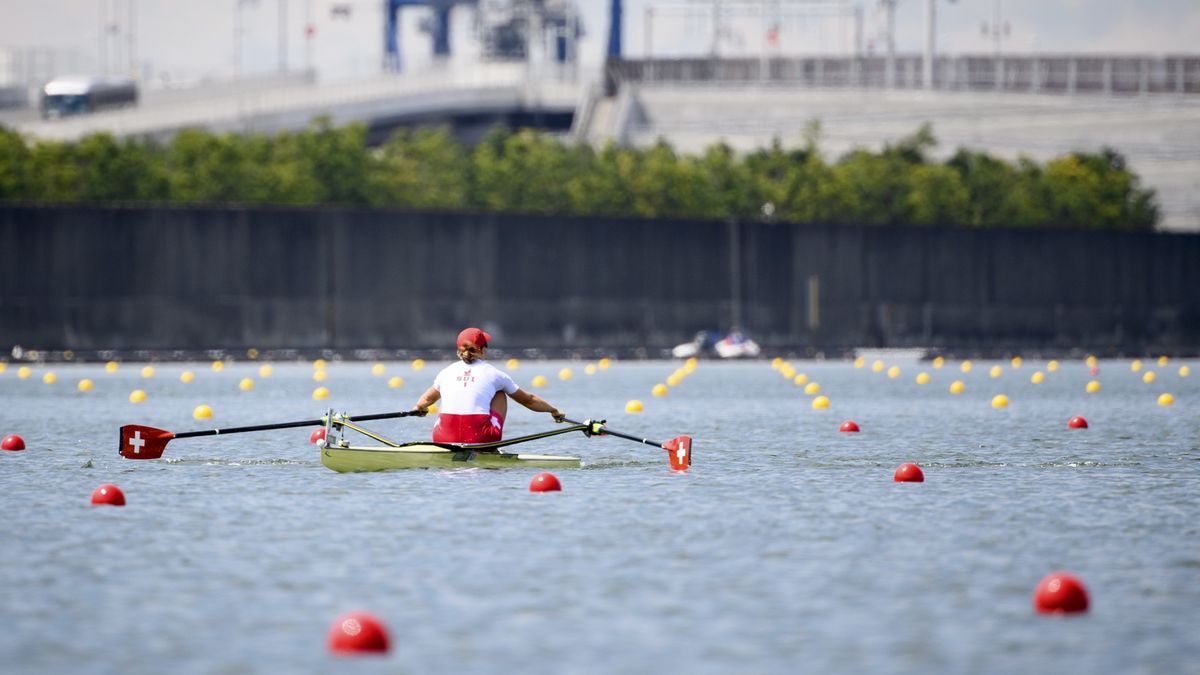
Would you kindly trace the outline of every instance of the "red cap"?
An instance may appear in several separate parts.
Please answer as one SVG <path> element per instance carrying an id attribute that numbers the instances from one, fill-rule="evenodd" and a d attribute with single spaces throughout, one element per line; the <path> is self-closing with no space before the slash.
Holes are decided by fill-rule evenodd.
<path id="1" fill-rule="evenodd" d="M 456 347 L 466 344 L 472 344 L 478 347 L 482 348 L 487 346 L 491 339 L 490 335 L 478 328 L 472 327 L 465 329 L 459 333 L 456 344 Z"/>

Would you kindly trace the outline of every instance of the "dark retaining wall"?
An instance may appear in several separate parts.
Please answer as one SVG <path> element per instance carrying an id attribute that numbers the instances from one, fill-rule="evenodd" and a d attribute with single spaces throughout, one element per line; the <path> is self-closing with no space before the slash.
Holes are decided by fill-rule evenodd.
<path id="1" fill-rule="evenodd" d="M 790 350 L 925 346 L 985 352 L 1015 349 L 1191 352 L 1200 344 L 1200 235 L 1067 231 L 833 226 L 320 209 L 25 207 L 0 207 L 0 348 L 74 349 L 439 348 L 464 324 L 485 325 L 509 348 L 661 347 L 688 340 L 698 329 L 725 330 L 738 325 L 763 344 Z"/>

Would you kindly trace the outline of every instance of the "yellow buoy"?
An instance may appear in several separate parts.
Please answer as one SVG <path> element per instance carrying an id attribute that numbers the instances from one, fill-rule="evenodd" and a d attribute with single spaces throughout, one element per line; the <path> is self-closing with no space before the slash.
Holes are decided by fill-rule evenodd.
<path id="1" fill-rule="evenodd" d="M 585 374 L 590 376 L 595 374 L 597 371 L 597 367 L 593 363 L 589 363 L 585 365 L 584 370 Z"/>
<path id="2" fill-rule="evenodd" d="M 668 388 L 665 384 L 659 383 L 654 385 L 652 389 L 652 395 L 656 397 L 662 397 L 667 395 L 668 392 Z"/>
<path id="3" fill-rule="evenodd" d="M 1093 355 L 1089 355 L 1085 360 L 1086 365 L 1090 368 L 1092 367 L 1096 367 L 1098 362 L 1097 358 Z"/>
<path id="4" fill-rule="evenodd" d="M 689 372 L 695 369 L 698 365 L 698 359 L 695 357 L 689 357 L 685 362 L 685 368 L 689 369 Z"/>
<path id="5" fill-rule="evenodd" d="M 246 354 L 247 358 L 251 360 L 257 359 L 259 355 L 259 350 L 253 347 L 246 350 Z"/>
<path id="6" fill-rule="evenodd" d="M 215 372 L 221 372 L 224 370 L 225 366 L 224 362 L 219 360 L 214 360 L 211 364 L 211 369 Z"/>
<path id="7" fill-rule="evenodd" d="M 1170 361 L 1166 355 L 1160 355 L 1157 361 L 1159 367 L 1166 367 Z"/>
<path id="8" fill-rule="evenodd" d="M 925 385 L 929 383 L 931 379 L 930 375 L 926 372 L 921 372 L 917 374 L 915 380 L 916 384 L 921 385 Z"/>
<path id="9" fill-rule="evenodd" d="M 811 395 L 819 393 L 821 388 L 819 384 L 815 382 L 809 382 L 804 389 L 804 394 Z"/>
<path id="10" fill-rule="evenodd" d="M 521 362 L 516 358 L 509 358 L 506 362 L 506 368 L 509 370 L 514 370 L 518 368 Z"/>
<path id="11" fill-rule="evenodd" d="M 1157 401 L 1159 406 L 1168 406 L 1173 405 L 1174 401 L 1173 395 L 1169 393 L 1164 393 L 1159 396 Z"/>
<path id="12" fill-rule="evenodd" d="M 811 403 L 813 410 L 824 410 L 830 408 L 830 402 L 827 396 L 822 395 L 814 398 Z"/>
<path id="13" fill-rule="evenodd" d="M 672 387 L 678 386 L 682 382 L 682 377 L 677 373 L 673 373 L 666 378 L 666 384 Z"/>
<path id="14" fill-rule="evenodd" d="M 141 377 L 147 379 L 155 377 L 155 370 L 153 366 L 147 365 L 140 370 Z"/>
<path id="15" fill-rule="evenodd" d="M 865 366 L 865 358 L 860 356 L 854 359 L 854 367 L 860 369 Z"/>
<path id="16" fill-rule="evenodd" d="M 1002 366 L 995 365 L 990 368 L 989 373 L 990 377 L 994 378 L 998 378 L 1002 376 L 1003 372 Z"/>
<path id="17" fill-rule="evenodd" d="M 1143 382 L 1147 384 L 1154 382 L 1156 378 L 1156 373 L 1153 371 L 1146 371 L 1142 377 Z"/>
<path id="18" fill-rule="evenodd" d="M 888 377 L 893 379 L 899 377 L 901 373 L 901 369 L 897 366 L 892 365 L 888 370 L 887 375 Z"/>
<path id="19" fill-rule="evenodd" d="M 1009 407 L 1009 400 L 1007 396 L 1003 394 L 999 394 L 994 396 L 991 402 L 992 407 L 997 409 Z"/>
<path id="20" fill-rule="evenodd" d="M 634 399 L 628 401 L 625 406 L 625 413 L 641 413 L 644 409 L 642 402 L 638 400 Z"/>
<path id="21" fill-rule="evenodd" d="M 92 391 L 94 387 L 94 382 L 90 379 L 84 378 L 79 381 L 77 385 L 78 391 L 83 392 L 88 392 Z"/>
<path id="22" fill-rule="evenodd" d="M 965 385 L 962 381 L 956 380 L 951 383 L 948 391 L 952 394 L 962 394 L 965 390 Z"/>
<path id="23" fill-rule="evenodd" d="M 563 381 L 567 381 L 573 378 L 573 370 L 569 368 L 562 368 L 558 374 L 559 379 Z"/>
<path id="24" fill-rule="evenodd" d="M 945 360 L 942 356 L 938 356 L 933 359 L 932 363 L 933 369 L 940 369 L 944 366 Z"/>
<path id="25" fill-rule="evenodd" d="M 1178 373 L 1179 377 L 1188 377 L 1190 374 L 1190 370 L 1189 366 L 1185 365 L 1179 368 Z"/>
<path id="26" fill-rule="evenodd" d="M 7 371 L 8 366 L 7 362 L 1 361 L 0 362 L 0 374 L 2 374 Z"/>
<path id="27" fill-rule="evenodd" d="M 53 384 L 57 382 L 57 375 L 53 372 L 48 372 L 43 375 L 42 379 L 43 383 L 48 384 Z"/>
<path id="28" fill-rule="evenodd" d="M 786 379 L 793 379 L 797 373 L 794 367 L 790 364 L 786 364 L 780 368 L 780 372 L 782 376 Z"/>
<path id="29" fill-rule="evenodd" d="M 970 360 L 965 360 L 960 364 L 960 369 L 962 373 L 969 373 L 972 369 L 973 365 Z"/>
<path id="30" fill-rule="evenodd" d="M 264 364 L 258 369 L 258 373 L 260 377 L 265 378 L 271 377 L 273 374 L 273 369 L 272 365 L 268 364 Z"/>
<path id="31" fill-rule="evenodd" d="M 188 371 L 184 370 L 180 375 L 180 381 L 185 384 L 190 383 L 195 380 L 195 375 L 192 371 Z"/>
<path id="32" fill-rule="evenodd" d="M 27 366 L 22 366 L 17 370 L 18 378 L 23 380 L 27 379 L 31 376 L 32 372 L 31 368 Z"/>
<path id="33" fill-rule="evenodd" d="M 1092 380 L 1087 383 L 1085 391 L 1088 393 L 1095 393 L 1101 391 L 1101 385 L 1099 381 L 1095 380 Z"/>
<path id="34" fill-rule="evenodd" d="M 403 387 L 404 381 L 401 377 L 397 376 L 392 376 L 388 381 L 388 387 L 393 389 Z"/>
<path id="35" fill-rule="evenodd" d="M 105 372 L 110 374 L 117 372 L 119 368 L 119 364 L 115 361 L 109 360 L 105 365 Z"/>
<path id="36" fill-rule="evenodd" d="M 239 389 L 243 391 L 250 391 L 254 389 L 255 383 L 253 379 L 247 377 L 240 380 L 239 385 Z"/>
<path id="37" fill-rule="evenodd" d="M 1031 384 L 1042 384 L 1045 379 L 1045 375 L 1040 371 L 1035 371 L 1031 377 Z"/>
<path id="38" fill-rule="evenodd" d="M 327 363 L 325 359 L 319 358 L 313 361 L 312 365 L 315 370 L 322 370 L 327 367 Z"/>
<path id="39" fill-rule="evenodd" d="M 374 376 L 381 376 L 385 374 L 386 368 L 384 364 L 380 363 L 375 363 L 371 369 L 371 374 Z"/>
<path id="40" fill-rule="evenodd" d="M 145 391 L 138 389 L 131 392 L 129 396 L 129 401 L 132 403 L 140 403 L 145 401 L 147 397 Z"/>
<path id="41" fill-rule="evenodd" d="M 546 378 L 542 375 L 538 375 L 533 378 L 531 383 L 533 387 L 541 387 L 545 386 L 547 382 Z"/>
<path id="42" fill-rule="evenodd" d="M 771 367 L 777 370 L 782 366 L 783 360 L 781 357 L 775 356 L 771 361 Z"/>
<path id="43" fill-rule="evenodd" d="M 1014 369 L 1020 368 L 1023 364 L 1023 359 L 1019 356 L 1014 356 L 1011 360 L 1011 367 Z"/>
<path id="44" fill-rule="evenodd" d="M 425 362 L 422 358 L 414 359 L 411 365 L 414 370 L 418 371 L 422 370 L 425 366 Z"/>
<path id="45" fill-rule="evenodd" d="M 872 364 L 871 368 L 873 372 L 879 373 L 883 371 L 885 366 L 884 362 L 881 360 L 875 360 Z"/>
<path id="46" fill-rule="evenodd" d="M 607 370 L 611 364 L 611 360 L 606 357 L 602 358 L 598 361 L 598 368 L 601 370 Z"/>
<path id="47" fill-rule="evenodd" d="M 1050 360 L 1047 364 L 1047 372 L 1056 372 L 1059 367 L 1059 362 L 1056 360 Z"/>
<path id="48" fill-rule="evenodd" d="M 324 400 L 328 398 L 330 394 L 329 388 L 321 386 L 314 389 L 312 393 L 312 398 L 315 400 Z"/>
<path id="49" fill-rule="evenodd" d="M 213 415 L 213 410 L 208 404 L 200 404 L 193 409 L 193 419 L 200 420 L 210 419 Z"/>
<path id="50" fill-rule="evenodd" d="M 312 375 L 312 379 L 317 382 L 324 382 L 327 378 L 327 372 L 324 370 L 315 370 Z"/>
<path id="51" fill-rule="evenodd" d="M 793 379 L 794 384 L 798 386 L 802 386 L 808 383 L 809 378 L 806 374 L 802 373 L 797 373 Z"/>
<path id="52" fill-rule="evenodd" d="M 430 405 L 427 410 L 429 414 L 436 414 L 438 411 L 438 407 L 436 403 Z"/>
<path id="53" fill-rule="evenodd" d="M 1142 368 L 1142 362 L 1138 359 L 1134 359 L 1130 364 L 1130 368 L 1132 372 L 1139 372 Z"/>

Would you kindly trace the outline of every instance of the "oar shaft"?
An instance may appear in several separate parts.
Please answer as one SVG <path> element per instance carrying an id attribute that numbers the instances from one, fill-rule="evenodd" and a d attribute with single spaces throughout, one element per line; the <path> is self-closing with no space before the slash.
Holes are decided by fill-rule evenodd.
<path id="1" fill-rule="evenodd" d="M 173 434 L 174 438 L 184 438 L 235 433 L 262 431 L 311 426 L 324 425 L 325 419 L 315 419 L 281 423 L 236 427 L 185 432 Z M 382 413 L 344 418 L 350 421 L 365 421 L 405 417 L 419 414 L 415 411 L 405 411 L 401 412 Z"/>
<path id="2" fill-rule="evenodd" d="M 606 434 L 656 447 L 662 447 L 662 443 L 657 442 L 642 438 L 626 434 L 612 430 L 605 426 L 603 433 Z M 582 425 L 583 423 L 564 418 L 566 422 L 576 425 Z"/>

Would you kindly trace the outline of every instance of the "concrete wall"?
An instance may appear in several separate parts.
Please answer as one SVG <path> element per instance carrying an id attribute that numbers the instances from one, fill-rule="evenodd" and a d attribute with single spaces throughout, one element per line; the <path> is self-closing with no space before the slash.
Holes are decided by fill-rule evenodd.
<path id="1" fill-rule="evenodd" d="M 688 340 L 698 329 L 726 330 L 737 324 L 765 344 L 791 349 L 866 346 L 935 346 L 983 349 L 1159 349 L 1189 352 L 1200 343 L 1200 235 L 1057 231 L 894 228 L 423 213 L 327 209 L 0 207 L 0 346 L 46 349 L 436 348 L 465 324 L 485 325 L 509 348 L 661 347 Z"/>

